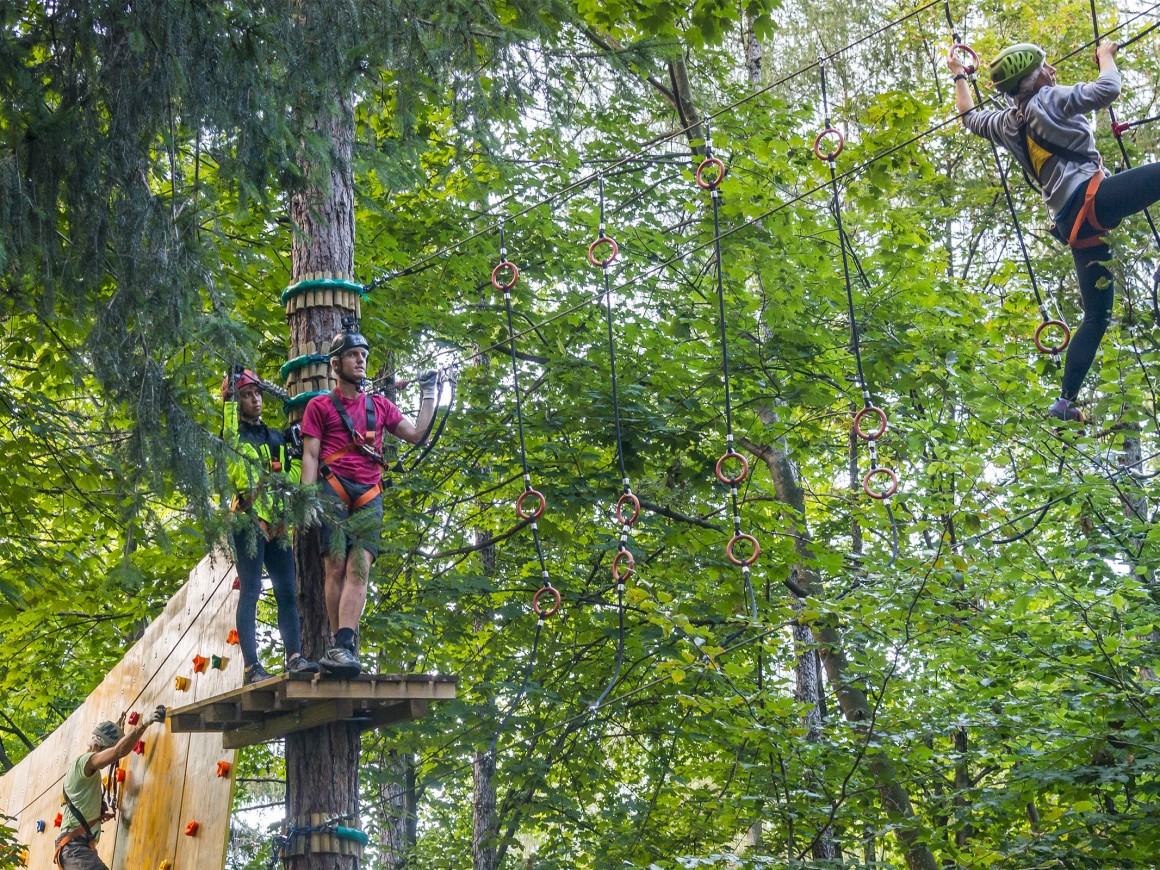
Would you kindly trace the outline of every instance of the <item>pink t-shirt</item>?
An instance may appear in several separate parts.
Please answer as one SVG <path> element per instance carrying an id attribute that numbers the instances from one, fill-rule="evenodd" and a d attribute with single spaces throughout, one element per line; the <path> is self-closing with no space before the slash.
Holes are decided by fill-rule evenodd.
<path id="1" fill-rule="evenodd" d="M 329 395 L 319 395 L 311 399 L 306 408 L 301 428 L 302 436 L 320 439 L 319 459 L 321 464 L 330 455 L 350 443 L 351 437 Z M 371 486 L 381 482 L 382 468 L 360 450 L 351 450 L 327 464 L 335 474 L 363 485 Z M 398 408 L 386 398 L 376 395 L 371 397 L 374 405 L 377 430 L 375 436 L 374 449 L 381 454 L 384 430 L 393 434 L 403 418 Z M 361 394 L 352 400 L 338 395 L 357 432 L 362 436 L 366 431 L 366 397 Z"/>

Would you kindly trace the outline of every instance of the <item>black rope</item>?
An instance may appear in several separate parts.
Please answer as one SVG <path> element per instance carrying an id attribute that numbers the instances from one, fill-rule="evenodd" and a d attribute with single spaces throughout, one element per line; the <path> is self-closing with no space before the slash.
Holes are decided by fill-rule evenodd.
<path id="1" fill-rule="evenodd" d="M 539 533 L 537 520 L 547 506 L 544 496 L 532 487 L 527 455 L 518 364 L 516 350 L 511 293 L 519 278 L 518 268 L 507 259 L 505 230 L 502 222 L 499 227 L 500 239 L 500 262 L 492 274 L 492 285 L 503 291 L 509 337 L 509 349 L 512 365 L 520 459 L 525 489 L 517 501 L 517 512 L 522 519 L 529 519 L 535 548 L 541 572 L 542 584 L 533 599 L 532 607 L 537 616 L 537 622 L 531 655 L 525 668 L 520 688 L 499 724 L 487 752 L 493 759 L 499 736 L 525 696 L 537 655 L 540 638 L 546 617 L 554 614 L 559 606 L 559 594 L 552 586 Z M 546 590 L 554 601 L 550 608 L 540 607 L 539 600 Z M 530 495 L 536 499 L 536 507 L 525 514 L 524 502 Z M 499 280 L 499 276 L 506 271 L 511 273 L 510 280 Z"/>
<path id="2" fill-rule="evenodd" d="M 604 289 L 612 398 L 617 457 L 623 490 L 615 508 L 620 527 L 620 536 L 612 570 L 617 592 L 618 636 L 615 666 L 610 681 L 590 707 L 595 713 L 618 681 L 624 658 L 625 644 L 625 605 L 624 601 L 625 583 L 634 571 L 635 563 L 628 545 L 631 528 L 639 514 L 639 500 L 632 492 L 625 461 L 616 361 L 611 285 L 609 268 L 619 252 L 616 242 L 606 235 L 604 179 L 602 174 L 599 179 L 599 222 L 598 239 L 589 247 L 588 260 L 601 268 Z M 608 257 L 596 257 L 606 246 L 608 251 Z M 625 513 L 626 504 L 633 510 L 629 517 Z"/>
<path id="3" fill-rule="evenodd" d="M 1107 109 L 1112 128 L 1125 168 L 1132 168 L 1132 164 L 1121 135 L 1122 130 L 1118 124 L 1114 107 L 1109 105 Z M 1095 0 L 1089 0 L 1093 29 L 1097 48 L 1102 38 L 1098 22 Z M 1156 246 L 1160 250 L 1160 235 L 1149 209 L 1145 207 L 1143 212 L 1151 231 Z M 1152 26 L 1124 43 L 1121 47 L 1135 41 L 1155 28 L 1158 24 L 1153 24 Z"/>
<path id="4" fill-rule="evenodd" d="M 719 211 L 720 194 L 719 187 L 725 176 L 724 163 L 714 156 L 709 124 L 707 119 L 704 124 L 705 138 L 705 158 L 697 169 L 696 177 L 698 185 L 709 191 L 712 206 L 713 224 L 713 253 L 715 266 L 720 345 L 724 388 L 724 404 L 726 428 L 726 453 L 717 461 L 716 472 L 717 479 L 729 486 L 733 517 L 733 536 L 726 549 L 729 560 L 740 567 L 749 605 L 751 621 L 756 623 L 759 618 L 750 567 L 761 551 L 756 538 L 742 533 L 738 485 L 748 477 L 748 463 L 736 452 L 733 427 L 731 385 L 723 280 L 722 237 Z M 730 475 L 723 469 L 726 461 L 741 462 L 742 469 L 737 475 Z M 739 556 L 733 552 L 734 546 L 743 542 L 753 549 L 749 556 Z M 716 176 L 709 180 L 705 178 L 706 171 L 714 171 Z"/>
<path id="5" fill-rule="evenodd" d="M 869 480 L 883 470 L 891 480 L 884 495 L 874 497 L 884 501 L 897 490 L 897 477 L 893 471 L 879 466 L 875 441 L 886 431 L 886 414 L 874 407 L 864 370 L 860 347 L 860 338 L 849 263 L 848 240 L 842 218 L 841 200 L 835 163 L 844 145 L 840 144 L 831 152 L 823 154 L 820 149 L 821 142 L 830 133 L 836 134 L 842 143 L 841 133 L 832 126 L 829 114 L 827 84 L 825 64 L 819 60 L 821 92 L 824 128 L 815 141 L 815 155 L 826 163 L 829 169 L 832 201 L 831 208 L 838 233 L 851 334 L 851 347 L 856 363 L 857 378 L 863 401 L 863 409 L 855 416 L 853 426 L 857 435 L 867 442 L 871 470 L 863 481 L 864 490 L 870 494 Z M 870 412 L 874 412 L 882 423 L 874 433 L 863 434 L 859 421 Z M 892 524 L 892 541 L 897 541 L 897 527 L 892 510 L 888 514 Z M 892 551 L 891 566 L 898 557 L 896 543 Z M 860 273 L 865 281 L 866 277 L 859 267 Z"/>

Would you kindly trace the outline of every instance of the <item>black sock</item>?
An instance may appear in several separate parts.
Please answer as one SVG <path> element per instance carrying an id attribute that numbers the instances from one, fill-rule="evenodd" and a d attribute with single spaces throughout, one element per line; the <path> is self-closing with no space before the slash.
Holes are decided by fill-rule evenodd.
<path id="1" fill-rule="evenodd" d="M 335 635 L 335 641 L 338 646 L 347 648 L 351 653 L 355 652 L 355 640 L 356 634 L 354 629 L 346 628 L 340 628 Z"/>

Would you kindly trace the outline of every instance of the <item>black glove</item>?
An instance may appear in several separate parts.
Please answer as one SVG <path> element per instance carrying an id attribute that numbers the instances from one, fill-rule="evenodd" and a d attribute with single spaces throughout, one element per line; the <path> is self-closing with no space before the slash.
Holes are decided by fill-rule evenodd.
<path id="1" fill-rule="evenodd" d="M 289 458 L 300 460 L 302 456 L 303 444 L 301 434 L 301 427 L 300 423 L 294 423 L 283 432 L 286 443 L 286 453 Z"/>

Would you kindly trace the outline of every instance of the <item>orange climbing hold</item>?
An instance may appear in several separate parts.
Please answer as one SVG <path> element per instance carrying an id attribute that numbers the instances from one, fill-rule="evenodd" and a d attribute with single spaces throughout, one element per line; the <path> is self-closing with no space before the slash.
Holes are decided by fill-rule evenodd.
<path id="1" fill-rule="evenodd" d="M 115 772 L 115 781 L 118 783 L 124 783 L 126 779 L 127 772 L 125 768 L 118 767 Z"/>
<path id="2" fill-rule="evenodd" d="M 217 777 L 222 778 L 228 776 L 231 766 L 228 761 L 217 761 Z"/>
<path id="3" fill-rule="evenodd" d="M 200 826 L 198 821 L 189 821 L 185 828 L 185 835 L 192 837 L 196 836 Z"/>
<path id="4" fill-rule="evenodd" d="M 169 859 L 165 859 L 160 863 L 158 870 L 173 870 L 173 863 Z"/>
<path id="5" fill-rule="evenodd" d="M 240 641 L 236 628 L 229 631 L 227 638 L 227 644 L 234 645 L 238 645 Z"/>
<path id="6" fill-rule="evenodd" d="M 200 655 L 195 655 L 192 660 L 194 672 L 197 673 L 204 673 L 210 660 Z"/>

